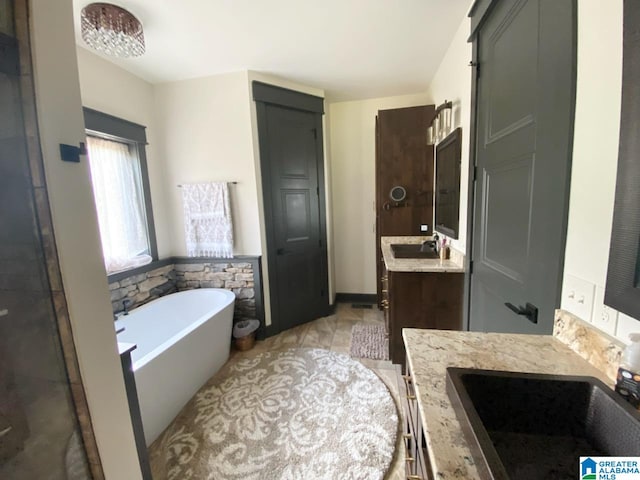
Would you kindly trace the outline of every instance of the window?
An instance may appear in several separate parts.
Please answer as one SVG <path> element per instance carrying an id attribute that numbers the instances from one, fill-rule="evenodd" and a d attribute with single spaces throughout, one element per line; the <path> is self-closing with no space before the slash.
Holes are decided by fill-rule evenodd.
<path id="1" fill-rule="evenodd" d="M 88 155 L 103 252 L 107 273 L 111 274 L 144 265 L 157 258 L 146 167 L 146 158 L 144 154 L 145 136 L 144 127 L 85 108 L 85 123 L 87 130 Z"/>

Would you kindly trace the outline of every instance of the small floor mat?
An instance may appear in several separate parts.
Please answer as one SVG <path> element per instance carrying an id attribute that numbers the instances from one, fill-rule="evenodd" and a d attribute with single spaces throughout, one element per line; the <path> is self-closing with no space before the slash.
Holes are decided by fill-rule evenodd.
<path id="1" fill-rule="evenodd" d="M 350 350 L 350 356 L 358 358 L 365 358 L 377 360 L 389 360 L 389 350 L 388 339 L 385 334 L 385 329 L 383 325 L 372 325 L 359 323 L 353 326 Z"/>

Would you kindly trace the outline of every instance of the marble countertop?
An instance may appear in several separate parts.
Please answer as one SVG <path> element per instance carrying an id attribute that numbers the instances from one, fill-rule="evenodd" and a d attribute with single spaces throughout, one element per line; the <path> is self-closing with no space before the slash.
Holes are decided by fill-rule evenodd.
<path id="1" fill-rule="evenodd" d="M 435 477 L 442 480 L 480 478 L 460 424 L 446 392 L 446 367 L 456 367 L 567 375 L 585 375 L 597 377 L 607 384 L 612 383 L 604 374 L 574 352 L 569 347 L 553 336 L 486 333 L 442 331 L 436 330 L 404 329 L 403 334 L 409 364 L 412 374 L 431 465 Z"/>
<path id="2" fill-rule="evenodd" d="M 411 259 L 403 258 L 399 259 L 395 258 L 391 250 L 391 244 L 419 244 L 426 240 L 432 240 L 431 236 L 383 236 L 381 239 L 381 248 L 383 257 L 387 271 L 404 272 L 429 272 L 460 273 L 464 273 L 464 255 L 456 250 L 451 249 L 450 259 L 445 260 L 435 259 Z"/>

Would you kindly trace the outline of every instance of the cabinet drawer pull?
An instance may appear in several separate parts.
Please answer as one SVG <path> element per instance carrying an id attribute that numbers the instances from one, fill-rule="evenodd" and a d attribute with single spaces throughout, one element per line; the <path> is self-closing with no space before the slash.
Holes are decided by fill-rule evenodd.
<path id="1" fill-rule="evenodd" d="M 0 438 L 1 438 L 8 434 L 12 431 L 12 427 L 10 426 L 4 429 L 5 430 L 0 431 Z"/>
<path id="2" fill-rule="evenodd" d="M 413 383 L 412 379 L 410 375 L 402 375 L 402 377 L 405 383 L 406 397 L 409 400 L 416 400 L 416 396 L 415 394 L 410 387 Z"/>
<path id="3" fill-rule="evenodd" d="M 403 434 L 403 441 L 405 448 L 405 462 L 409 462 L 411 463 L 415 461 L 415 458 L 410 455 L 409 450 L 409 444 L 408 440 L 412 439 L 414 437 L 410 434 Z"/>
<path id="4" fill-rule="evenodd" d="M 388 293 L 388 289 L 382 289 L 381 292 L 382 293 L 384 294 Z"/>

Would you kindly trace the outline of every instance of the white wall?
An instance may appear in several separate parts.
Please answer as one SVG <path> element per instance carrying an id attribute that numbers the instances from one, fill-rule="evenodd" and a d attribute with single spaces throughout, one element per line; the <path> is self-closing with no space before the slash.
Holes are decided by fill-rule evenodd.
<path id="1" fill-rule="evenodd" d="M 247 82 L 247 71 L 155 85 L 157 141 L 165 166 L 165 194 L 168 207 L 168 221 L 171 231 L 172 255 L 186 255 L 183 222 L 183 209 L 179 184 L 213 181 L 239 182 L 229 186 L 234 224 L 234 255 L 261 255 L 259 211 L 254 162 Z"/>
<path id="2" fill-rule="evenodd" d="M 330 160 L 332 173 L 331 190 L 333 205 L 333 224 L 334 230 L 336 291 L 342 293 L 353 293 L 376 294 L 375 186 L 375 120 L 378 110 L 432 104 L 430 94 L 420 94 L 335 103 L 329 105 L 330 119 L 331 156 Z"/>
<path id="3" fill-rule="evenodd" d="M 640 330 L 640 322 L 603 306 L 604 287 L 606 280 L 616 181 L 621 101 L 623 0 L 584 0 L 578 3 L 578 72 L 575 127 L 570 201 L 562 301 L 562 307 L 628 342 L 628 332 Z M 603 322 L 603 315 L 610 319 Z"/>
<path id="4" fill-rule="evenodd" d="M 472 57 L 472 44 L 467 42 L 470 30 L 470 20 L 466 17 L 460 25 L 432 81 L 427 92 L 437 106 L 446 100 L 453 101 L 452 122 L 452 129 L 462 127 L 461 176 L 459 229 L 458 240 L 451 239 L 451 246 L 462 252 L 466 252 L 467 217 L 469 158 L 469 140 L 471 113 L 470 105 L 471 101 L 472 68 L 467 65 Z"/>
<path id="5" fill-rule="evenodd" d="M 179 184 L 207 181 L 235 181 L 239 183 L 230 186 L 234 227 L 234 255 L 263 255 L 263 284 L 267 325 L 271 324 L 265 229 L 256 110 L 252 95 L 251 84 L 255 80 L 314 95 L 324 97 L 324 91 L 253 71 L 243 71 L 177 82 L 155 85 L 155 120 L 158 150 L 164 164 L 164 189 L 171 233 L 172 255 L 186 255 L 183 226 L 183 212 Z M 331 235 L 327 236 L 330 254 L 332 254 Z M 330 227 L 330 205 L 328 205 L 328 222 Z M 330 175 L 327 160 L 325 174 Z"/>
<path id="6" fill-rule="evenodd" d="M 97 222 L 86 159 L 79 164 L 62 162 L 59 155 L 59 143 L 76 144 L 84 140 L 84 129 L 76 53 L 71 0 L 31 0 L 32 47 L 34 60 L 36 97 L 41 144 L 60 265 L 79 363 L 96 438 L 106 478 L 136 480 L 141 478 L 119 357 L 118 357 L 105 269 L 102 259 Z"/>
<path id="7" fill-rule="evenodd" d="M 169 218 L 166 205 L 164 187 L 164 167 L 159 154 L 155 126 L 154 86 L 81 47 L 77 47 L 77 52 L 82 101 L 84 106 L 145 126 L 148 144 L 146 150 L 157 243 L 159 258 L 165 258 L 171 254 L 171 244 Z"/>

